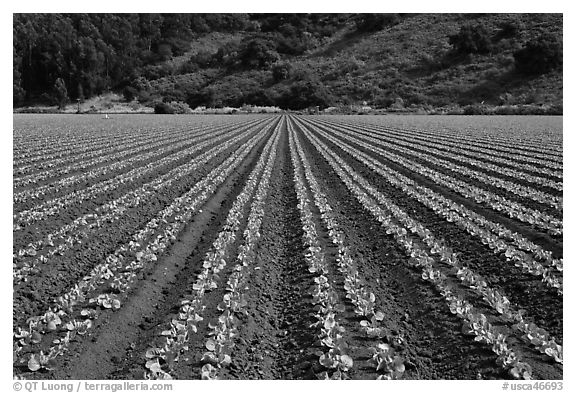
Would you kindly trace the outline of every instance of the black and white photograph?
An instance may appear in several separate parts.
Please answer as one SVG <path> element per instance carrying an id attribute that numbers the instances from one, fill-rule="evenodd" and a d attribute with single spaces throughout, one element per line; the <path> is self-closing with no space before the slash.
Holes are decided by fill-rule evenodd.
<path id="1" fill-rule="evenodd" d="M 486 391 L 528 390 L 569 391 L 564 384 L 564 275 L 563 47 L 565 14 L 558 12 L 443 12 L 335 12 L 326 5 L 323 12 L 264 12 L 248 6 L 245 12 L 142 12 L 134 5 L 133 12 L 12 12 L 12 109 L 4 154 L 12 159 L 12 207 L 12 251 L 12 391 L 108 391 L 210 389 L 208 380 L 306 380 L 308 388 L 345 385 L 319 385 L 321 380 L 378 381 L 364 387 L 402 391 L 404 386 L 427 390 L 429 381 L 461 381 L 457 391 L 480 386 Z"/>

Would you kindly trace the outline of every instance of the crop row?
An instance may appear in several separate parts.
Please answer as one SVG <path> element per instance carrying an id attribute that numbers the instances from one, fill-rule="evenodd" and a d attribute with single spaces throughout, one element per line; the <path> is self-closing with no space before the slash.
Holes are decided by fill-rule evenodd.
<path id="1" fill-rule="evenodd" d="M 15 145 L 13 167 L 26 168 L 30 166 L 44 168 L 51 165 L 76 159 L 77 154 L 83 156 L 105 151 L 123 143 L 154 135 L 157 131 L 152 128 L 138 129 L 130 128 L 126 129 L 113 127 L 112 129 L 100 130 L 95 134 L 93 127 L 83 128 L 75 128 L 68 133 L 55 133 L 52 127 L 52 137 L 43 140 L 27 143 L 19 148 Z M 30 129 L 14 129 L 15 138 L 22 133 L 32 132 Z M 176 128 L 167 126 L 164 131 L 168 133 L 173 132 Z"/>
<path id="2" fill-rule="evenodd" d="M 48 193 L 52 194 L 62 190 L 67 187 L 112 173 L 119 172 L 133 165 L 173 154 L 179 150 L 206 140 L 210 140 L 219 136 L 232 133 L 236 130 L 232 128 L 223 130 L 210 130 L 195 134 L 193 138 L 186 136 L 178 138 L 168 137 L 169 143 L 163 140 L 148 146 L 144 150 L 150 150 L 148 153 L 135 155 L 129 158 L 120 160 L 120 156 L 107 157 L 113 163 L 61 179 L 55 182 L 25 190 L 14 194 L 14 201 L 18 203 L 24 202 L 32 198 L 44 197 Z"/>
<path id="3" fill-rule="evenodd" d="M 14 230 L 21 230 L 23 225 L 27 225 L 42 220 L 59 213 L 61 209 L 95 197 L 100 194 L 114 190 L 124 184 L 128 184 L 138 179 L 155 172 L 162 168 L 173 164 L 213 144 L 217 143 L 230 136 L 225 133 L 221 137 L 213 138 L 178 152 L 129 171 L 118 175 L 105 181 L 95 184 L 85 189 L 75 191 L 71 193 L 42 203 L 31 209 L 20 212 L 14 215 L 14 222 L 13 226 Z"/>
<path id="4" fill-rule="evenodd" d="M 61 134 L 55 135 L 49 139 L 34 141 L 29 141 L 25 144 L 19 146 L 15 141 L 14 152 L 14 160 L 13 165 L 18 166 L 36 163 L 40 161 L 50 160 L 69 156 L 73 156 L 74 152 L 84 153 L 92 149 L 100 149 L 102 146 L 107 148 L 114 144 L 134 137 L 134 135 L 125 135 L 114 130 L 109 132 L 101 132 L 94 136 L 87 133 L 77 132 L 63 138 Z M 15 139 L 19 134 L 19 130 L 15 130 Z M 152 133 L 153 129 L 148 131 Z"/>
<path id="5" fill-rule="evenodd" d="M 433 211 L 442 218 L 455 223 L 472 235 L 479 237 L 481 241 L 495 253 L 504 255 L 507 259 L 512 261 L 524 271 L 537 276 L 542 276 L 542 280 L 548 285 L 559 290 L 560 295 L 562 291 L 562 279 L 554 274 L 554 270 L 561 272 L 563 268 L 563 260 L 552 258 L 552 253 L 531 242 L 520 235 L 505 228 L 468 209 L 416 182 L 348 144 L 344 140 L 337 138 L 324 132 L 310 123 L 306 125 L 319 134 L 334 141 L 344 151 L 351 155 L 378 174 L 389 183 Z M 546 268 L 540 262 L 547 264 Z M 511 241 L 511 245 L 504 240 Z"/>
<path id="6" fill-rule="evenodd" d="M 524 181 L 533 182 L 541 186 L 546 186 L 561 191 L 562 183 L 497 166 L 484 161 L 479 161 L 442 151 L 428 145 L 419 145 L 407 138 L 403 141 L 385 136 L 374 137 L 372 133 L 367 133 L 349 126 L 342 126 L 359 138 L 376 143 L 380 146 L 390 151 L 398 151 L 406 155 L 419 158 L 428 164 L 432 164 L 449 171 L 448 173 L 458 173 L 468 178 L 479 181 L 489 186 L 493 186 L 524 198 L 531 199 L 539 203 L 550 205 L 558 210 L 562 210 L 562 197 L 557 197 L 533 188 L 502 179 L 496 176 L 489 175 L 482 172 L 465 167 L 435 156 L 436 155 L 447 157 L 453 160 L 477 167 L 483 170 L 488 170 Z"/>
<path id="7" fill-rule="evenodd" d="M 503 293 L 490 287 L 485 279 L 470 269 L 462 265 L 457 256 L 451 249 L 445 246 L 442 239 L 437 239 L 424 225 L 409 217 L 406 213 L 373 187 L 366 180 L 356 173 L 338 156 L 333 152 L 328 150 L 324 144 L 308 133 L 316 147 L 327 160 L 331 158 L 331 165 L 340 171 L 344 170 L 348 175 L 364 188 L 373 199 L 389 213 L 388 219 L 394 219 L 405 233 L 411 232 L 417 234 L 422 245 L 428 248 L 430 254 L 439 256 L 442 263 L 450 267 L 450 273 L 458 278 L 475 293 L 480 297 L 507 322 L 513 323 L 512 328 L 519 331 L 523 339 L 554 360 L 559 363 L 563 362 L 562 348 L 550 334 L 533 323 L 526 322 L 521 312 L 514 307 Z M 412 239 L 412 247 L 416 247 Z"/>
<path id="8" fill-rule="evenodd" d="M 160 345 L 150 348 L 146 352 L 146 367 L 149 371 L 144 376 L 149 379 L 172 379 L 174 373 L 173 369 L 181 354 L 188 350 L 188 342 L 192 334 L 198 331 L 197 324 L 204 319 L 203 314 L 206 307 L 204 303 L 204 297 L 206 293 L 218 288 L 220 277 L 220 273 L 226 266 L 230 256 L 231 248 L 235 241 L 245 214 L 245 207 L 259 185 L 259 177 L 265 170 L 266 159 L 270 160 L 272 148 L 276 149 L 279 135 L 279 126 L 266 145 L 241 192 L 236 198 L 227 216 L 225 224 L 213 243 L 211 249 L 205 257 L 202 263 L 202 269 L 192 287 L 192 293 L 181 300 L 178 317 L 171 320 L 169 328 L 159 334 L 164 337 Z M 230 353 L 223 352 L 216 355 L 209 355 L 211 360 L 216 360 L 215 364 L 222 366 L 231 362 Z M 211 323 L 212 329 L 221 324 L 233 323 L 230 328 L 234 327 L 235 319 L 228 313 L 222 317 L 220 321 Z M 221 342 L 217 349 L 221 352 L 226 348 L 224 335 L 215 338 Z M 216 351 L 216 340 L 213 344 L 209 344 L 207 350 Z M 215 374 L 215 369 L 206 367 L 208 375 Z M 232 297 L 228 296 L 223 300 L 230 302 Z"/>
<path id="9" fill-rule="evenodd" d="M 225 292 L 221 301 L 217 308 L 221 313 L 216 320 L 209 324 L 209 337 L 205 344 L 207 351 L 200 360 L 204 364 L 201 371 L 201 379 L 218 379 L 218 375 L 221 369 L 230 365 L 234 359 L 235 338 L 238 334 L 239 316 L 246 313 L 247 302 L 245 298 L 245 294 L 249 286 L 249 277 L 256 254 L 256 246 L 261 236 L 260 230 L 264 214 L 265 203 L 268 192 L 271 174 L 276 158 L 281 128 L 284 118 L 279 125 L 261 178 L 251 205 L 246 227 L 243 233 L 243 243 L 239 246 L 235 264 L 225 286 Z"/>
<path id="10" fill-rule="evenodd" d="M 231 172 L 235 170 L 266 133 L 259 133 L 237 150 L 191 189 L 177 199 L 170 205 L 161 211 L 138 232 L 133 235 L 131 240 L 109 255 L 104 262 L 93 268 L 91 272 L 65 294 L 54 300 L 53 306 L 43 315 L 29 319 L 27 328 L 19 328 L 16 335 L 15 359 L 26 361 L 26 357 L 18 356 L 25 346 L 40 343 L 44 334 L 61 331 L 59 336 L 48 349 L 33 353 L 28 358 L 28 365 L 31 371 L 52 367 L 55 358 L 65 352 L 71 341 L 85 334 L 93 324 L 92 320 L 98 317 L 99 310 L 120 309 L 121 303 L 118 293 L 126 293 L 137 276 L 138 272 L 155 261 L 177 237 L 192 217 L 224 181 Z M 28 337 L 36 337 L 33 342 Z"/>
<path id="11" fill-rule="evenodd" d="M 69 156 L 50 160 L 45 159 L 39 164 L 16 168 L 14 170 L 14 175 L 25 175 L 23 176 L 14 176 L 13 183 L 14 188 L 20 187 L 53 177 L 59 177 L 75 171 L 83 170 L 107 161 L 112 161 L 119 158 L 147 150 L 152 143 L 159 146 L 175 137 L 172 129 L 164 132 L 156 134 L 150 132 L 147 136 L 137 135 L 128 135 L 123 140 L 113 141 L 108 141 L 104 144 L 104 148 L 99 149 L 95 146 L 85 152 L 74 154 L 72 149 Z M 33 171 L 40 168 L 40 171 Z M 35 173 L 28 174 L 30 171 Z M 86 147 L 93 147 L 89 145 Z"/>
<path id="12" fill-rule="evenodd" d="M 474 309 L 470 303 L 455 293 L 448 277 L 441 270 L 436 267 L 436 260 L 430 255 L 437 255 L 441 262 L 448 264 L 455 263 L 453 254 L 445 252 L 444 248 L 423 225 L 409 218 L 407 214 L 391 203 L 382 195 L 378 193 L 362 178 L 341 160 L 336 161 L 336 155 L 330 153 L 322 143 L 308 132 L 304 131 L 315 147 L 335 171 L 350 191 L 367 210 L 371 212 L 382 225 L 386 234 L 393 236 L 400 246 L 404 248 L 413 266 L 422 268 L 422 278 L 433 283 L 446 300 L 451 311 L 464 320 L 467 333 L 476 336 L 475 340 L 489 344 L 498 356 L 498 362 L 514 376 L 530 377 L 530 367 L 519 360 L 515 353 L 510 349 L 505 336 L 500 330 L 490 323 L 484 314 Z M 506 303 L 500 295 L 493 298 L 485 298 L 489 302 L 501 300 L 501 305 Z M 378 195 L 378 199 L 371 198 L 364 189 Z M 409 236 L 410 232 L 415 233 L 420 237 L 419 241 Z M 478 282 L 479 287 L 487 289 L 484 285 Z"/>
<path id="13" fill-rule="evenodd" d="M 191 140 L 223 130 L 231 130 L 240 126 L 221 125 L 215 126 L 207 127 L 194 127 L 184 130 L 169 128 L 160 132 L 152 130 L 143 135 L 142 133 L 126 135 L 124 140 L 120 141 L 108 140 L 102 149 L 96 149 L 88 145 L 86 152 L 80 153 L 70 150 L 70 156 L 51 160 L 43 160 L 38 166 L 49 169 L 26 176 L 14 178 L 14 187 L 32 183 L 52 177 L 58 177 L 73 172 L 82 171 L 102 163 L 115 161 L 121 158 L 148 150 L 152 150 L 169 143 L 176 144 L 182 141 Z M 36 168 L 31 165 L 24 168 L 18 168 L 19 173 L 28 172 Z M 67 184 L 71 184 L 69 180 L 59 179 Z"/>
<path id="14" fill-rule="evenodd" d="M 489 161 L 534 172 L 562 178 L 562 163 L 541 158 L 537 158 L 532 155 L 523 155 L 519 151 L 509 148 L 505 150 L 495 150 L 493 145 L 489 144 L 481 144 L 466 140 L 454 135 L 447 135 L 445 129 L 441 132 L 429 130 L 406 130 L 382 126 L 382 125 L 363 124 L 362 129 L 371 131 L 378 135 L 394 135 L 402 137 L 409 136 L 411 139 L 423 142 L 434 142 L 435 147 L 485 161 Z M 347 124 L 344 122 L 337 122 L 340 124 Z"/>
<path id="15" fill-rule="evenodd" d="M 435 183 L 450 189 L 479 204 L 485 205 L 498 212 L 503 212 L 512 218 L 528 223 L 538 228 L 542 228 L 552 235 L 561 235 L 563 232 L 563 227 L 562 220 L 552 217 L 537 210 L 526 207 L 520 204 L 468 183 L 446 174 L 436 171 L 433 169 L 379 147 L 378 140 L 366 137 L 361 139 L 356 137 L 353 132 L 341 130 L 338 135 L 347 140 L 375 153 L 384 158 L 404 167 L 414 173 L 421 175 L 430 179 Z M 367 141 L 373 142 L 372 144 L 365 142 Z"/>
<path id="16" fill-rule="evenodd" d="M 378 340 L 385 337 L 391 342 L 396 342 L 403 339 L 400 337 L 387 338 L 387 328 L 384 324 L 385 315 L 375 308 L 375 295 L 367 290 L 355 264 L 350 254 L 350 249 L 346 244 L 344 232 L 339 225 L 336 217 L 313 173 L 291 124 L 289 123 L 290 143 L 295 174 L 295 180 L 296 188 L 300 189 L 300 195 L 305 198 L 305 186 L 301 171 L 308 182 L 314 202 L 320 213 L 323 224 L 326 228 L 332 243 L 338 247 L 338 254 L 336 258 L 338 269 L 344 278 L 344 288 L 346 292 L 346 296 L 354 306 L 354 313 L 365 319 L 359 321 L 360 328 L 367 336 Z M 353 364 L 353 360 L 347 353 L 347 345 L 341 334 L 345 332 L 344 327 L 340 327 L 332 315 L 345 309 L 344 305 L 339 303 L 337 295 L 330 284 L 329 275 L 329 264 L 319 263 L 321 275 L 315 278 L 316 287 L 313 299 L 320 308 L 316 316 L 318 325 L 323 326 L 320 337 L 321 343 L 330 349 L 321 355 L 319 360 L 320 364 L 333 372 L 324 374 L 326 379 L 341 379 L 346 376 L 346 372 Z M 378 379 L 400 379 L 405 369 L 403 359 L 397 355 L 395 349 L 388 343 L 378 342 L 369 346 L 369 350 L 372 355 L 371 362 L 375 369 L 379 374 Z M 310 272 L 316 272 L 316 268 L 311 268 Z M 311 216 L 306 219 L 311 222 Z"/>
<path id="17" fill-rule="evenodd" d="M 55 127 L 47 121 L 51 136 L 45 140 L 34 143 L 28 143 L 19 150 L 15 145 L 14 158 L 14 167 L 33 164 L 44 168 L 54 160 L 72 161 L 78 161 L 78 157 L 86 156 L 91 157 L 93 153 L 101 154 L 127 141 L 133 141 L 155 135 L 162 136 L 171 134 L 175 135 L 181 132 L 184 127 L 181 123 L 174 124 L 165 122 L 161 128 L 155 127 L 153 122 L 149 122 L 145 117 L 139 125 L 137 121 L 134 126 L 126 128 L 120 123 L 113 122 L 105 124 L 95 133 L 93 124 L 89 122 L 81 122 L 64 125 L 59 124 Z M 225 127 L 230 126 L 230 121 L 210 121 L 206 122 L 199 120 L 190 123 L 190 131 Z M 19 135 L 26 134 L 34 135 L 36 125 L 34 121 L 29 127 L 21 124 L 19 128 L 14 130 L 14 139 L 18 138 Z M 241 119 L 232 123 L 238 125 L 259 119 L 250 116 L 249 120 Z M 60 132 L 62 127 L 72 127 L 68 132 Z M 25 154 L 27 158 L 17 159 L 20 154 Z"/>
<path id="18" fill-rule="evenodd" d="M 72 223 L 68 224 L 49 234 L 43 239 L 38 240 L 17 251 L 13 257 L 14 263 L 19 262 L 14 268 L 13 275 L 15 282 L 25 280 L 30 273 L 35 272 L 38 264 L 49 262 L 49 258 L 55 255 L 61 255 L 75 245 L 81 242 L 107 224 L 120 220 L 129 210 L 145 203 L 153 196 L 192 173 L 215 157 L 246 138 L 246 131 L 214 147 L 197 157 L 173 169 L 136 189 L 131 191 L 116 199 L 98 207 L 95 211 L 77 218 Z M 267 127 L 260 131 L 260 133 L 266 132 Z M 34 257 L 31 261 L 28 257 Z"/>
<path id="19" fill-rule="evenodd" d="M 426 134 L 436 134 L 452 140 L 458 140 L 467 146 L 480 146 L 493 149 L 497 151 L 507 152 L 520 155 L 526 158 L 536 157 L 551 161 L 562 163 L 562 149 L 561 140 L 554 139 L 547 133 L 539 133 L 534 130 L 526 131 L 518 129 L 513 132 L 507 133 L 505 137 L 496 134 L 489 128 L 483 129 L 476 127 L 461 129 L 448 128 L 425 130 L 412 127 L 402 129 L 409 133 Z"/>

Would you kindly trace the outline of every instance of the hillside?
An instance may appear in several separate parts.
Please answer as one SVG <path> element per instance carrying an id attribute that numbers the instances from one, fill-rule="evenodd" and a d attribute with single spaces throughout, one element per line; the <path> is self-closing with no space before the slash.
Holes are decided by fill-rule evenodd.
<path id="1" fill-rule="evenodd" d="M 181 102 L 192 108 L 199 106 L 211 107 L 253 105 L 268 105 L 291 109 L 339 107 L 355 109 L 363 107 L 432 112 L 436 110 L 481 112 L 494 107 L 513 113 L 527 111 L 549 113 L 562 113 L 562 34 L 563 18 L 561 14 L 371 14 L 367 15 L 341 14 L 265 14 L 208 16 L 191 15 L 177 19 L 182 28 L 175 29 L 170 14 L 152 20 L 160 23 L 156 42 L 144 40 L 145 30 L 133 31 L 135 46 L 130 52 L 142 54 L 131 62 L 121 60 L 116 79 L 106 75 L 106 84 L 85 89 L 83 81 L 65 81 L 67 97 L 73 101 L 109 90 L 124 94 L 126 98 L 154 108 L 160 102 Z M 15 105 L 45 101 L 56 93 L 47 80 L 43 92 L 21 92 L 17 88 L 26 88 L 26 46 L 15 40 L 15 74 L 22 75 L 21 86 L 15 86 Z M 136 48 L 149 49 L 145 56 Z M 133 17 L 132 26 L 138 25 L 137 17 Z M 15 25 L 23 22 L 15 17 Z"/>

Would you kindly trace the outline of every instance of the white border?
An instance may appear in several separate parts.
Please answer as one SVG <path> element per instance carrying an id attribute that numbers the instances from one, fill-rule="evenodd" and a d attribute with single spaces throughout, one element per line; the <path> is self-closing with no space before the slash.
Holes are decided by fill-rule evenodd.
<path id="1" fill-rule="evenodd" d="M 564 182 L 565 192 L 564 239 L 576 239 L 574 228 L 574 171 L 576 167 L 575 157 L 572 148 L 576 148 L 573 107 L 573 41 L 576 19 L 564 1 L 530 2 L 485 0 L 479 1 L 459 2 L 442 0 L 431 1 L 393 2 L 381 0 L 370 2 L 292 0 L 288 2 L 250 0 L 209 2 L 194 0 L 175 2 L 146 2 L 99 0 L 93 2 L 79 1 L 57 1 L 45 0 L 3 3 L 0 15 L 3 32 L 0 37 L 4 54 L 2 88 L 3 127 L 1 133 L 1 179 L 6 188 L 0 195 L 2 232 L 2 309 L 7 320 L 1 325 L 2 375 L 0 387 L 4 387 L 6 391 L 13 391 L 11 351 L 12 347 L 12 328 L 7 316 L 11 314 L 12 294 L 12 276 L 9 272 L 12 249 L 12 142 L 12 62 L 11 57 L 12 13 L 55 12 L 155 12 L 163 13 L 178 12 L 194 13 L 201 12 L 416 12 L 424 13 L 445 12 L 451 13 L 460 12 L 539 12 L 564 14 L 564 86 L 564 107 L 567 111 L 564 120 L 564 132 L 565 170 Z M 174 381 L 174 392 L 189 392 L 198 389 L 214 391 L 291 391 L 295 389 L 325 389 L 331 392 L 353 389 L 381 389 L 390 391 L 475 392 L 501 392 L 502 381 L 392 381 L 379 382 L 361 381 L 333 383 L 320 381 L 248 381 L 220 382 L 209 386 L 203 381 L 192 382 Z M 575 391 L 573 352 L 574 354 L 573 311 L 566 305 L 564 310 L 565 338 L 564 392 Z M 571 286 L 575 262 L 574 241 L 567 241 L 564 252 L 566 262 L 565 279 L 565 304 L 573 306 L 574 292 Z"/>

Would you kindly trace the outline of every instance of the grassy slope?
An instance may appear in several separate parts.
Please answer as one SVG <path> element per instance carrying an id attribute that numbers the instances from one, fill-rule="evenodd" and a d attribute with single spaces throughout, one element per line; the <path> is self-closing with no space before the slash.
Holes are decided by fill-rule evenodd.
<path id="1" fill-rule="evenodd" d="M 327 47 L 324 51 L 299 60 L 294 64 L 304 69 L 312 67 L 324 75 L 337 69 L 334 65 L 344 64 L 356 58 L 360 68 L 349 73 L 339 74 L 334 80 L 324 80 L 339 97 L 352 90 L 349 86 L 357 86 L 359 91 L 370 90 L 364 86 L 372 86 L 374 96 L 383 91 L 394 96 L 444 105 L 454 102 L 462 104 L 485 101 L 492 104 L 500 104 L 502 96 L 508 93 L 508 103 L 562 103 L 562 72 L 558 72 L 532 79 L 516 75 L 513 71 L 513 52 L 541 30 L 558 32 L 561 27 L 556 16 L 525 15 L 521 17 L 527 29 L 515 43 L 505 39 L 499 43 L 500 48 L 490 55 L 479 55 L 459 60 L 447 58 L 450 48 L 448 36 L 457 32 L 464 21 L 458 15 L 417 15 L 404 20 L 399 24 L 376 33 L 365 35 L 351 35 Z M 483 24 L 490 31 L 497 31 L 499 23 L 507 19 L 507 15 L 488 15 L 469 22 Z M 351 98 L 371 100 L 370 94 Z"/>
<path id="2" fill-rule="evenodd" d="M 366 102 L 377 107 L 384 107 L 400 97 L 407 106 L 432 107 L 484 103 L 493 105 L 512 104 L 562 104 L 562 70 L 534 78 L 529 78 L 515 73 L 513 53 L 541 31 L 562 34 L 562 16 L 550 14 L 543 15 L 535 14 L 512 15 L 504 14 L 474 15 L 463 16 L 456 14 L 416 14 L 402 20 L 399 24 L 374 33 L 358 34 L 351 25 L 339 31 L 317 48 L 303 56 L 284 58 L 294 66 L 291 79 L 274 85 L 269 70 L 236 71 L 215 68 L 200 71 L 194 74 L 176 75 L 152 81 L 151 86 L 158 92 L 175 87 L 181 81 L 190 81 L 200 89 L 208 85 L 220 91 L 229 89 L 230 93 L 262 87 L 273 93 L 288 89 L 296 80 L 314 74 L 329 88 L 338 104 Z M 448 36 L 457 32 L 463 23 L 482 24 L 494 35 L 498 32 L 499 24 L 511 18 L 519 20 L 526 26 L 518 38 L 496 41 L 494 52 L 488 55 L 474 55 L 464 58 L 451 57 Z M 220 44 L 241 39 L 242 34 L 211 33 L 191 43 L 191 53 L 203 49 L 215 52 Z M 188 55 L 172 61 L 183 61 Z"/>

